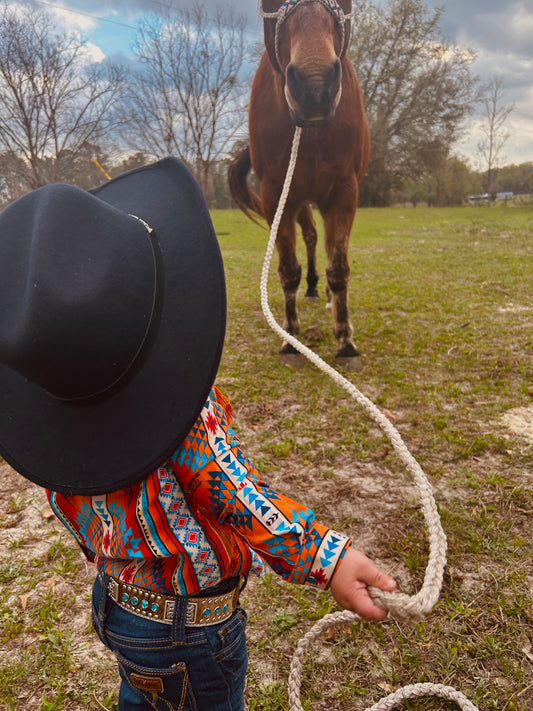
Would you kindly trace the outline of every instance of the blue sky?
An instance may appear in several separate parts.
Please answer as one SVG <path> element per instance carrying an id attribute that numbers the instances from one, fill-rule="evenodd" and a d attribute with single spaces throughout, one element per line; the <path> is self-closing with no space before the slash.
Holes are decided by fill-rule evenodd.
<path id="1" fill-rule="evenodd" d="M 496 75 L 502 78 L 506 91 L 505 103 L 515 107 L 506 123 L 510 136 L 502 152 L 506 162 L 533 161 L 533 0 L 424 0 L 429 8 L 445 7 L 440 26 L 449 42 L 475 51 L 478 55 L 472 71 L 485 81 Z M 135 33 L 135 28 L 142 14 L 167 6 L 182 8 L 190 7 L 188 0 L 27 0 L 36 6 L 58 15 L 59 21 L 82 32 L 89 39 L 92 52 L 96 58 L 111 57 L 118 54 L 128 55 Z M 262 34 L 258 17 L 256 0 L 232 0 L 227 4 L 246 17 L 248 31 L 253 39 L 261 40 Z M 474 118 L 469 128 L 465 141 L 457 147 L 457 152 L 469 159 L 472 166 L 478 168 L 477 145 L 479 141 L 479 126 Z M 203 4 L 208 11 L 213 11 L 221 0 L 204 0 Z"/>

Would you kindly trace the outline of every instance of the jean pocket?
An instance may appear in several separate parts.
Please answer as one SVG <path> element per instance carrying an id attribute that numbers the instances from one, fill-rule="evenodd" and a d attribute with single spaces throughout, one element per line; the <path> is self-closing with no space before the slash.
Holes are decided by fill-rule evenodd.
<path id="1" fill-rule="evenodd" d="M 215 654 L 217 661 L 229 660 L 234 656 L 242 657 L 242 650 L 246 648 L 245 630 L 246 628 L 247 616 L 245 610 L 239 607 L 229 621 L 221 626 L 217 631 L 213 650 Z"/>
<path id="2" fill-rule="evenodd" d="M 131 705 L 138 704 L 141 699 L 157 711 L 166 711 L 170 708 L 177 711 L 191 710 L 196 711 L 197 707 L 191 690 L 188 671 L 185 662 L 177 662 L 169 668 L 159 669 L 145 667 L 135 664 L 116 652 L 119 668 L 120 676 L 127 686 L 121 690 L 121 695 L 128 708 L 128 701 Z"/>

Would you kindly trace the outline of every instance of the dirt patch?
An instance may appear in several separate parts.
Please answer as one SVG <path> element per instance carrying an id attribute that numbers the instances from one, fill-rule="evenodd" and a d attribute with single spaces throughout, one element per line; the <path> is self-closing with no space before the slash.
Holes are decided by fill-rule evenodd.
<path id="1" fill-rule="evenodd" d="M 57 520 L 49 506 L 44 490 L 21 477 L 5 461 L 0 461 L 0 607 L 3 624 L 0 628 L 1 653 L 0 666 L 26 654 L 57 656 L 58 669 L 69 658 L 76 666 L 83 678 L 99 670 L 99 682 L 98 698 L 103 699 L 117 687 L 113 658 L 102 646 L 90 627 L 90 596 L 95 570 L 85 559 L 74 540 Z M 15 708 L 21 711 L 32 711 L 42 707 L 42 686 L 37 680 L 32 687 L 25 686 L 18 694 Z M 76 674 L 65 674 L 62 669 L 57 678 L 66 694 L 77 687 Z M 66 700 L 60 708 L 79 711 L 82 707 L 74 701 Z M 53 619 L 58 634 L 47 640 L 49 619 Z M 0 703 L 9 699 L 10 689 L 0 689 Z M 65 550 L 71 562 L 71 571 L 64 570 Z M 101 708 L 95 696 L 94 708 Z M 68 647 L 68 654 L 63 655 L 62 649 Z"/>
<path id="2" fill-rule="evenodd" d="M 502 424 L 528 440 L 529 442 L 533 443 L 533 405 L 516 408 L 508 411 L 502 418 Z"/>

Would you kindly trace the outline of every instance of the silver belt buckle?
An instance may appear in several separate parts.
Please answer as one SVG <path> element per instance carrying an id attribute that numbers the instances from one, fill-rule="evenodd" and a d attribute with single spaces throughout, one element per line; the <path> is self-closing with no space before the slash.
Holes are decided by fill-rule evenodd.
<path id="1" fill-rule="evenodd" d="M 175 605 L 175 599 L 168 600 L 168 598 L 165 602 L 163 620 L 168 623 L 172 623 L 174 615 Z"/>
<path id="2" fill-rule="evenodd" d="M 108 584 L 108 593 L 112 600 L 116 603 L 118 602 L 119 586 L 118 582 L 114 579 L 110 577 Z"/>
<path id="3" fill-rule="evenodd" d="M 196 602 L 188 601 L 186 609 L 186 623 L 185 621 L 186 626 L 191 626 L 195 624 L 196 620 L 197 610 L 198 606 Z"/>

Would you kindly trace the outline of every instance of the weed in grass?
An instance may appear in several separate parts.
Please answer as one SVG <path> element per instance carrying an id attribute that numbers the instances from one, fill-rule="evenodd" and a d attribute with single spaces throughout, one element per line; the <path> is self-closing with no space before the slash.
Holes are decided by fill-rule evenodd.
<path id="1" fill-rule="evenodd" d="M 269 442 L 265 447 L 266 450 L 278 458 L 284 458 L 289 456 L 294 446 L 294 440 L 288 440 L 281 442 Z"/>
<path id="2" fill-rule="evenodd" d="M 288 711 L 289 707 L 287 696 L 282 684 L 278 682 L 272 682 L 261 686 L 254 697 L 250 699 L 249 706 L 249 711 Z"/>
<path id="3" fill-rule="evenodd" d="M 289 613 L 284 610 L 278 610 L 276 614 L 272 617 L 271 622 L 272 626 L 274 630 L 277 634 L 282 634 L 288 631 L 298 623 L 298 619 L 293 615 Z"/>
<path id="4" fill-rule="evenodd" d="M 66 699 L 66 695 L 63 691 L 61 682 L 56 681 L 51 682 L 55 690 L 52 693 L 53 698 L 49 700 L 46 693 L 43 693 L 42 699 L 37 711 L 60 711 L 63 707 L 63 703 Z"/>
<path id="5" fill-rule="evenodd" d="M 39 648 L 42 655 L 46 657 L 48 670 L 47 675 L 52 671 L 52 679 L 60 679 L 62 675 L 71 670 L 75 665 L 70 653 L 73 640 L 72 635 L 69 630 L 63 631 L 60 629 L 52 629 L 39 636 Z"/>
<path id="6" fill-rule="evenodd" d="M 9 498 L 8 503 L 6 507 L 6 512 L 9 514 L 14 514 L 19 512 L 24 509 L 26 504 L 21 494 L 17 493 L 15 494 L 11 494 Z"/>
<path id="7" fill-rule="evenodd" d="M 0 584 L 7 584 L 20 577 L 24 570 L 24 562 L 20 560 L 13 560 L 9 558 L 0 564 Z"/>
<path id="8" fill-rule="evenodd" d="M 294 586 L 293 597 L 297 604 L 299 618 L 303 617 L 315 622 L 333 611 L 334 604 L 331 595 L 322 591 L 316 591 L 313 589 L 308 589 L 298 586 Z"/>
<path id="9" fill-rule="evenodd" d="M 26 537 L 18 538 L 8 536 L 7 539 L 8 545 L 10 549 L 15 549 L 22 548 L 26 545 L 27 541 Z"/>
<path id="10" fill-rule="evenodd" d="M 18 636 L 24 627 L 24 615 L 21 610 L 15 608 L 11 605 L 0 608 L 0 620 L 2 625 L 1 638 L 2 644 Z"/>

